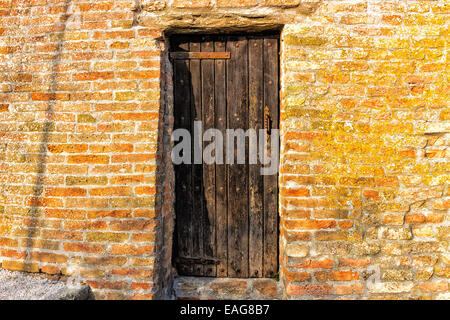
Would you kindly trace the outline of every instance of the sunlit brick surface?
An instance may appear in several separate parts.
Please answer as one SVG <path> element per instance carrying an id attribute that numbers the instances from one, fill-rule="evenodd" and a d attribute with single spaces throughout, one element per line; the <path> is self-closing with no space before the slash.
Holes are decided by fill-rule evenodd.
<path id="1" fill-rule="evenodd" d="M 449 140 L 448 33 L 449 2 L 444 0 L 398 1 L 355 0 L 343 1 L 296 0 L 237 1 L 25 0 L 0 0 L 0 256 L 1 268 L 81 277 L 91 286 L 98 299 L 147 299 L 168 297 L 173 273 L 170 266 L 173 217 L 173 176 L 170 160 L 170 129 L 173 123 L 170 68 L 167 57 L 164 32 L 196 28 L 227 31 L 255 31 L 284 25 L 281 35 L 281 84 L 280 249 L 280 289 L 285 299 L 323 298 L 334 299 L 377 299 L 398 298 L 449 299 L 448 283 L 450 277 L 448 209 Z M 262 281 L 257 283 L 260 292 L 270 290 Z"/>

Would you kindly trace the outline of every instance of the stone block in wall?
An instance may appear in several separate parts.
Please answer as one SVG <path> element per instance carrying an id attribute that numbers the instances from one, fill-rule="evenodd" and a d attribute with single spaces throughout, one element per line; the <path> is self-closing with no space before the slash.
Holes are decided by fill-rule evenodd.
<path id="1" fill-rule="evenodd" d="M 144 10 L 149 11 L 160 11 L 166 8 L 166 0 L 141 0 L 141 5 Z"/>
<path id="2" fill-rule="evenodd" d="M 172 4 L 172 7 L 177 8 L 206 8 L 211 6 L 211 0 L 174 0 Z"/>
<path id="3" fill-rule="evenodd" d="M 281 7 L 285 8 L 290 7 L 295 7 L 299 5 L 302 1 L 300 0 L 266 0 L 265 3 L 265 5 L 277 7 Z"/>
<path id="4" fill-rule="evenodd" d="M 256 279 L 228 278 L 191 277 L 176 277 L 174 280 L 174 288 L 175 298 L 180 299 L 187 299 L 191 300 L 196 299 L 280 299 L 282 293 L 280 282 L 274 279 Z"/>
<path id="5" fill-rule="evenodd" d="M 256 6 L 261 2 L 257 0 L 217 0 L 217 5 L 219 8 L 223 8 L 242 7 L 251 7 Z"/>

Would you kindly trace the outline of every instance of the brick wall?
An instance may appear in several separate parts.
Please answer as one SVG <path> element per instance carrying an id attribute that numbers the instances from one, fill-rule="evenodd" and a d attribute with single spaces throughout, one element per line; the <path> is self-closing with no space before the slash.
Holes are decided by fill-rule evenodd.
<path id="1" fill-rule="evenodd" d="M 448 134 L 449 130 L 448 93 L 448 2 L 443 0 L 395 1 L 351 0 L 347 1 L 289 0 L 244 1 L 0 0 L 0 257 L 1 268 L 79 277 L 89 282 L 97 298 L 124 299 L 169 297 L 173 274 L 170 263 L 173 220 L 173 174 L 169 156 L 172 115 L 171 71 L 165 50 L 168 33 L 182 31 L 254 31 L 282 26 L 282 96 L 281 107 L 282 149 L 280 173 L 280 287 L 284 298 L 403 298 L 448 299 L 449 261 Z"/>
<path id="2" fill-rule="evenodd" d="M 449 170 L 448 61 L 447 53 L 449 5 L 442 1 L 324 1 L 315 13 L 303 22 L 286 26 L 283 31 L 282 65 L 283 69 L 282 110 L 281 216 L 282 272 L 286 296 L 293 299 L 308 296 L 324 296 L 328 298 L 448 298 L 449 260 L 448 244 L 449 236 L 448 213 L 450 202 L 448 195 Z"/>
<path id="3" fill-rule="evenodd" d="M 161 36 L 159 31 L 133 25 L 135 1 L 89 1 L 41 0 L 5 1 L 0 2 L 0 98 L 1 110 L 0 117 L 1 179 L 0 252 L 2 265 L 5 269 L 78 276 L 86 280 L 99 298 L 150 298 L 155 291 L 155 271 L 154 267 L 157 231 L 160 226 L 160 212 L 155 205 L 157 184 L 161 177 L 156 175 L 159 152 L 160 86 L 160 48 L 155 38 Z"/>

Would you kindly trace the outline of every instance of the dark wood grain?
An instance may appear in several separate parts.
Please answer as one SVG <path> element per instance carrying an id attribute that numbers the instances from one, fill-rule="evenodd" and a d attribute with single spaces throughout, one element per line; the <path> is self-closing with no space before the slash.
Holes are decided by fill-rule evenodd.
<path id="1" fill-rule="evenodd" d="M 277 270 L 278 246 L 278 174 L 264 176 L 264 277 L 273 277 Z M 274 38 L 264 39 L 264 105 L 268 106 L 271 119 L 272 129 L 278 129 L 279 76 L 278 39 Z M 271 148 L 270 140 L 268 140 L 268 148 L 270 154 Z"/>
<path id="2" fill-rule="evenodd" d="M 260 173 L 260 163 L 256 164 L 249 164 L 249 262 L 249 277 L 262 277 L 263 263 L 263 244 L 264 240 L 263 233 L 263 178 Z M 263 39 L 250 39 L 248 44 L 249 56 L 249 128 L 256 129 L 259 135 L 259 130 L 263 128 Z M 252 153 L 257 154 L 258 145 L 256 140 L 249 145 L 257 148 Z"/>
<path id="3" fill-rule="evenodd" d="M 177 202 L 175 206 L 177 222 L 177 236 L 175 237 L 177 241 L 177 255 L 180 257 L 191 257 L 193 252 L 192 243 L 192 231 L 191 227 L 193 202 L 192 197 L 192 168 L 190 164 L 180 164 L 175 167 L 175 178 L 177 182 L 175 190 Z M 174 125 L 176 129 L 179 128 L 191 131 L 191 109 L 190 94 L 189 61 L 178 60 L 174 62 L 174 113 L 175 121 Z M 183 275 L 191 275 L 193 270 L 191 265 L 178 264 L 178 272 Z M 189 43 L 181 43 L 176 46 L 187 51 L 189 48 Z"/>
<path id="4" fill-rule="evenodd" d="M 228 277 L 248 277 L 248 165 L 235 164 L 228 165 Z M 231 52 L 232 59 L 227 60 L 227 87 L 228 109 L 228 129 L 246 129 L 248 116 L 248 41 L 243 36 L 227 42 L 227 51 Z"/>
<path id="5" fill-rule="evenodd" d="M 216 164 L 216 232 L 217 256 L 220 260 L 220 262 L 217 266 L 217 277 L 228 277 L 228 272 L 227 254 L 228 252 L 228 220 L 227 209 L 228 205 L 227 200 L 227 176 L 226 165 L 224 164 Z M 227 125 L 227 98 L 226 93 L 226 70 L 225 66 L 226 62 L 218 60 L 215 64 L 215 127 L 222 132 L 223 136 L 225 136 Z M 220 39 L 215 42 L 215 50 L 218 52 L 225 50 L 226 42 Z"/>
<path id="6" fill-rule="evenodd" d="M 207 164 L 204 160 L 203 165 L 203 230 L 203 256 L 209 258 L 214 258 L 216 254 L 215 233 L 216 214 L 215 195 L 215 164 Z M 201 61 L 202 101 L 202 116 L 203 130 L 214 129 L 215 125 L 214 76 L 214 60 L 205 59 Z M 217 273 L 217 269 L 216 265 L 206 264 L 204 272 L 205 276 L 215 277 Z M 207 40 L 201 43 L 201 52 L 214 52 L 214 42 Z M 204 142 L 203 145 L 205 147 L 212 142 Z"/>
<path id="7" fill-rule="evenodd" d="M 203 167 L 201 161 L 199 162 L 194 158 L 194 162 L 192 166 L 193 186 L 193 210 L 192 215 L 193 258 L 199 258 L 203 256 L 203 235 L 204 231 L 203 226 L 203 203 L 204 199 L 203 188 L 203 177 L 202 173 Z M 191 102 L 192 117 L 193 121 L 202 121 L 202 111 L 201 64 L 200 60 L 190 60 L 190 67 L 192 93 Z M 198 37 L 192 39 L 190 46 L 190 51 L 195 52 L 201 51 L 201 39 Z M 193 275 L 204 276 L 204 265 L 198 264 L 193 266 Z M 192 134 L 193 156 L 195 153 L 195 148 L 201 149 L 201 139 L 199 145 L 196 145 L 196 140 L 194 134 Z"/>

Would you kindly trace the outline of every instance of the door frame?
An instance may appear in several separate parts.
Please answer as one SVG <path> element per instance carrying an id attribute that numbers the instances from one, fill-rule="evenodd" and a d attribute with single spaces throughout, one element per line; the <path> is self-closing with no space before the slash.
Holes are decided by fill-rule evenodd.
<path id="1" fill-rule="evenodd" d="M 174 120 L 173 118 L 174 100 L 174 85 L 173 62 L 169 57 L 171 46 L 171 42 L 174 37 L 181 36 L 185 36 L 189 37 L 193 36 L 204 37 L 221 35 L 226 36 L 245 36 L 249 38 L 255 37 L 268 36 L 276 37 L 279 44 L 279 54 L 282 48 L 281 43 L 281 30 L 279 29 L 261 32 L 227 32 L 226 34 L 214 33 L 173 33 L 165 37 L 166 49 L 164 60 L 166 66 L 164 69 L 169 72 L 166 73 L 167 77 L 165 85 L 165 99 L 166 104 L 169 108 L 169 117 L 172 116 L 171 125 L 172 125 L 172 130 L 168 131 L 172 133 Z M 281 266 L 280 255 L 280 195 L 279 187 L 280 183 L 280 173 L 277 171 L 277 183 L 278 187 L 277 202 L 277 210 L 276 214 L 277 220 L 277 257 L 276 261 L 278 274 Z M 177 237 L 177 231 L 174 223 L 172 226 L 170 241 L 170 265 L 176 270 L 174 263 Z M 278 73 L 278 111 L 276 120 L 278 124 L 278 127 L 281 131 L 281 120 L 280 116 L 281 110 L 281 94 L 280 90 L 282 84 L 280 55 L 278 55 L 278 64 L 279 68 Z M 175 204 L 177 200 L 175 194 L 175 189 L 174 186 L 172 191 L 173 217 L 175 221 L 176 219 Z M 171 163 L 171 171 L 174 172 L 174 165 Z M 249 278 L 247 279 L 265 279 L 263 278 Z M 233 279 L 231 278 L 219 278 L 222 279 Z M 238 279 L 245 280 L 246 278 L 240 278 Z M 281 158 L 281 149 L 279 155 Z M 281 141 L 279 141 L 280 146 L 281 148 Z M 175 177 L 173 177 L 174 182 L 175 184 Z M 170 150 L 172 149 L 172 144 Z"/>

